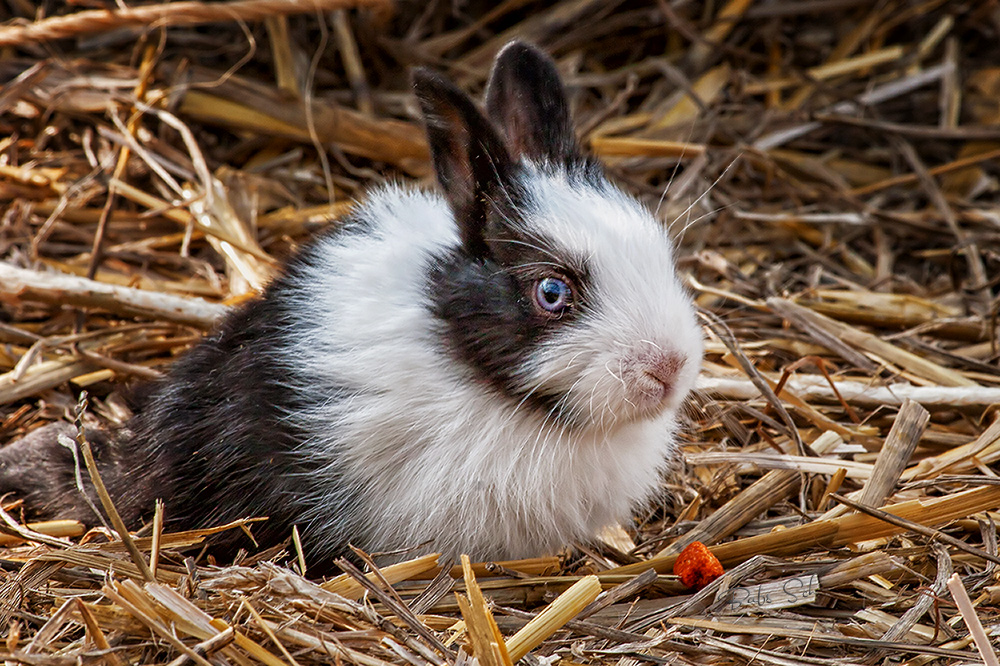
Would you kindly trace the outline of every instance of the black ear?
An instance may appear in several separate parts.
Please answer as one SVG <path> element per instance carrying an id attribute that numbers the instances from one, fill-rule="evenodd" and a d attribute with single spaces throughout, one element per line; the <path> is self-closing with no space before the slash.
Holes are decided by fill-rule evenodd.
<path id="1" fill-rule="evenodd" d="M 551 58 L 533 46 L 515 40 L 504 47 L 495 60 L 487 88 L 486 105 L 489 115 L 506 133 L 510 147 L 515 156 L 525 156 L 536 161 L 548 161 L 558 164 L 568 164 L 581 159 L 581 151 L 573 129 L 566 93 L 555 65 Z"/>
<path id="2" fill-rule="evenodd" d="M 502 137 L 469 97 L 443 76 L 433 71 L 421 68 L 413 71 L 412 81 L 425 121 L 432 157 L 439 182 L 451 205 L 465 247 L 474 257 L 486 256 L 487 248 L 483 235 L 489 202 L 492 197 L 502 196 L 504 184 L 509 181 L 513 167 L 513 161 Z"/>

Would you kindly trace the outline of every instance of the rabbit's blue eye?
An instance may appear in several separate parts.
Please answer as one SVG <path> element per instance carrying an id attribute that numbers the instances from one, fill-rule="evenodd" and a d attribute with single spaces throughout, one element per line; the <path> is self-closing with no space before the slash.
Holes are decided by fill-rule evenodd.
<path id="1" fill-rule="evenodd" d="M 541 308 L 547 312 L 555 314 L 560 313 L 570 305 L 572 291 L 567 283 L 560 279 L 552 277 L 547 277 L 536 282 L 535 295 L 536 301 Z"/>

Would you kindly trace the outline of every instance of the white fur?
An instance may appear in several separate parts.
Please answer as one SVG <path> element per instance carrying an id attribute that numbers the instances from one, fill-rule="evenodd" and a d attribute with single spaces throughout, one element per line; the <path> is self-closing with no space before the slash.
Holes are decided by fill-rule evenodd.
<path id="1" fill-rule="evenodd" d="M 546 349 L 525 368 L 527 386 L 556 387 L 569 394 L 565 402 L 572 413 L 581 413 L 604 429 L 613 430 L 619 421 L 643 416 L 630 399 L 632 392 L 622 386 L 623 365 L 630 359 L 652 350 L 673 351 L 686 359 L 667 409 L 675 413 L 694 381 L 700 367 L 702 339 L 689 298 L 677 279 L 669 236 L 641 204 L 609 184 L 604 188 L 580 187 L 562 175 L 535 173 L 525 181 L 536 207 L 528 218 L 528 231 L 536 230 L 541 242 L 551 238 L 563 248 L 560 252 L 586 258 L 592 272 L 587 312 L 582 322 L 548 341 Z"/>
<path id="2" fill-rule="evenodd" d="M 362 499 L 358 508 L 365 530 L 353 543 L 373 551 L 425 545 L 423 549 L 495 559 L 536 555 L 591 538 L 603 527 L 623 520 L 655 491 L 674 440 L 676 409 L 693 383 L 701 360 L 701 337 L 688 299 L 676 279 L 668 236 L 638 203 L 610 187 L 596 189 L 555 176 L 532 173 L 527 184 L 539 204 L 527 213 L 526 230 L 559 255 L 583 256 L 593 270 L 592 310 L 556 335 L 523 371 L 526 386 L 558 386 L 568 390 L 567 407 L 588 417 L 572 426 L 502 394 L 478 380 L 444 349 L 423 293 L 430 256 L 459 243 L 450 210 L 441 196 L 393 187 L 371 194 L 360 215 L 374 227 L 370 233 L 332 236 L 320 245 L 321 264 L 300 280 L 298 319 L 288 330 L 296 348 L 289 361 L 289 383 L 320 397 L 343 385 L 357 389 L 348 400 L 319 401 L 311 413 L 291 415 L 314 434 L 307 455 L 329 458 L 330 473 L 339 474 Z M 624 357 L 645 346 L 672 349 L 686 359 L 671 400 L 657 414 L 631 413 L 618 366 Z M 316 531 L 329 524 L 333 496 L 315 498 L 315 510 L 305 518 Z"/>

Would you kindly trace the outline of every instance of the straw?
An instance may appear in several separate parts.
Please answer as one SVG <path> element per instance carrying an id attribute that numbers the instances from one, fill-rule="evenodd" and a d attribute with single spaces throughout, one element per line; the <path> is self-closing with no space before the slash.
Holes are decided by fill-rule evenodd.
<path id="1" fill-rule="evenodd" d="M 420 549 L 354 557 L 342 577 L 302 539 L 262 549 L 240 536 L 247 551 L 220 550 L 215 535 L 253 529 L 259 517 L 179 533 L 171 524 L 176 497 L 145 514 L 152 524 L 91 528 L 72 520 L 37 520 L 30 498 L 0 497 L 0 661 L 60 666 L 85 662 L 409 666 L 541 664 L 842 664 L 890 656 L 909 666 L 988 660 L 964 626 L 1000 626 L 996 585 L 1000 444 L 1000 261 L 995 189 L 1000 142 L 1000 71 L 989 42 L 989 10 L 972 3 L 835 0 L 697 3 L 619 0 L 393 3 L 382 0 L 228 0 L 223 2 L 47 3 L 45 10 L 14 0 L 0 28 L 0 447 L 76 432 L 67 421 L 82 390 L 91 396 L 86 428 L 115 430 L 128 420 L 131 385 L 160 378 L 231 309 L 255 299 L 295 251 L 340 228 L 385 184 L 433 190 L 433 167 L 408 75 L 414 66 L 436 67 L 480 99 L 495 55 L 511 38 L 531 41 L 551 54 L 565 81 L 581 146 L 603 162 L 608 178 L 649 209 L 676 243 L 675 266 L 704 318 L 705 359 L 654 502 L 594 534 L 616 534 L 515 561 L 446 563 Z M 725 615 L 730 587 L 765 591 L 801 580 L 818 581 L 815 599 L 746 616 Z M 675 554 L 699 539 L 723 561 L 727 574 L 693 596 L 671 573 Z M 972 607 L 941 602 L 953 571 L 976 600 Z M 522 507 L 526 515 L 566 508 L 555 495 L 549 507 Z M 605 464 L 624 464 L 609 449 Z"/>

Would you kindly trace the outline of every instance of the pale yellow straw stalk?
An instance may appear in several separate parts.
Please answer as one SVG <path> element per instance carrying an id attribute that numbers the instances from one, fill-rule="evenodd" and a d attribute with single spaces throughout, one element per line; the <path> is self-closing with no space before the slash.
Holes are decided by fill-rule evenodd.
<path id="1" fill-rule="evenodd" d="M 517 661 L 561 628 L 597 597 L 602 589 L 598 576 L 590 575 L 581 579 L 556 598 L 553 602 L 507 641 L 507 650 L 512 661 Z"/>
<path id="2" fill-rule="evenodd" d="M 438 554 L 429 554 L 414 559 L 383 567 L 379 570 L 383 578 L 391 585 L 417 577 L 433 569 L 438 566 Z M 344 573 L 324 583 L 320 586 L 326 590 L 340 595 L 346 598 L 356 600 L 361 598 L 366 590 L 362 585 Z M 370 573 L 366 576 L 375 583 L 378 579 L 374 573 Z"/>

